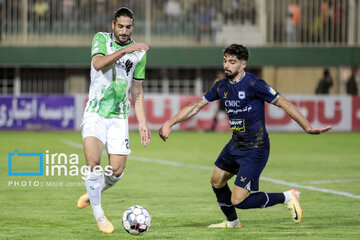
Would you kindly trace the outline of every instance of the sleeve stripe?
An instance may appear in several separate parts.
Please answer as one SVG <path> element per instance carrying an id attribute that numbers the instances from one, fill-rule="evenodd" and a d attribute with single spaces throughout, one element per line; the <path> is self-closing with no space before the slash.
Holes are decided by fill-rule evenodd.
<path id="1" fill-rule="evenodd" d="M 102 53 L 98 53 L 94 54 L 91 58 L 96 57 L 94 56 L 99 55 L 106 56 Z"/>
<path id="2" fill-rule="evenodd" d="M 133 78 L 133 80 L 138 82 L 142 82 L 146 79 L 141 79 Z"/>
<path id="3" fill-rule="evenodd" d="M 202 98 L 209 103 L 211 103 L 208 99 L 207 100 L 205 96 L 202 97 Z"/>
<path id="4" fill-rule="evenodd" d="M 279 94 L 269 103 L 273 104 L 280 96 L 280 94 Z"/>

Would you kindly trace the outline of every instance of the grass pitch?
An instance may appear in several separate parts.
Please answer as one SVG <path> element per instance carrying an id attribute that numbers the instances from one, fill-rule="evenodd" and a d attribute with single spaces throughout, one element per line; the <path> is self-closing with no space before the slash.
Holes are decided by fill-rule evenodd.
<path id="1" fill-rule="evenodd" d="M 135 239 L 124 231 L 121 222 L 122 213 L 129 207 L 136 204 L 146 207 L 152 215 L 152 225 L 148 233 L 139 237 L 143 239 L 360 239 L 360 133 L 328 133 L 317 136 L 311 136 L 304 133 L 270 133 L 271 145 L 270 159 L 262 175 L 260 191 L 273 192 L 285 191 L 296 185 L 301 192 L 301 202 L 303 209 L 303 220 L 301 224 L 294 224 L 287 209 L 281 205 L 263 209 L 237 210 L 243 229 L 208 229 L 207 225 L 221 221 L 225 218 L 219 208 L 209 182 L 214 161 L 231 136 L 230 132 L 173 132 L 165 144 L 153 131 L 152 142 L 146 147 L 141 147 L 138 132 L 131 132 L 130 139 L 132 154 L 128 161 L 123 179 L 115 186 L 102 194 L 102 204 L 107 217 L 115 225 L 115 232 L 111 234 L 104 234 L 98 231 L 90 206 L 84 209 L 76 209 L 76 202 L 79 196 L 86 191 L 80 176 L 8 176 L 8 152 L 25 152 L 52 153 L 79 154 L 79 166 L 84 165 L 84 156 L 81 146 L 81 137 L 79 132 L 0 132 L 1 145 L 0 186 L 1 217 L 0 222 L 0 239 Z M 23 171 L 40 171 L 34 167 L 34 159 L 12 166 Z M 107 158 L 104 154 L 102 165 L 107 165 Z M 232 187 L 233 179 L 229 181 Z"/>

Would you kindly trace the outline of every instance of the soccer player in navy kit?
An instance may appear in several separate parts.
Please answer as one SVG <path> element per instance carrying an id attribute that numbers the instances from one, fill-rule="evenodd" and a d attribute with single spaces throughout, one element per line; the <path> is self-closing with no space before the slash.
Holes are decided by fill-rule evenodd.
<path id="1" fill-rule="evenodd" d="M 227 219 L 221 223 L 209 225 L 210 228 L 240 228 L 241 224 L 234 208 L 244 209 L 263 208 L 282 203 L 289 209 L 294 223 L 300 223 L 302 218 L 302 211 L 299 201 L 300 192 L 294 189 L 281 193 L 250 192 L 258 191 L 260 175 L 266 165 L 269 154 L 269 140 L 265 125 L 264 105 L 265 101 L 281 108 L 309 134 L 320 134 L 330 130 L 332 126 L 312 127 L 305 117 L 298 111 L 296 107 L 263 80 L 250 73 L 244 72 L 249 56 L 249 50 L 241 45 L 233 44 L 225 49 L 223 64 L 226 78 L 215 83 L 209 92 L 200 99 L 188 105 L 177 114 L 165 122 L 159 130 L 160 137 L 166 141 L 171 131 L 171 127 L 196 115 L 205 105 L 219 99 L 224 105 L 229 118 L 229 123 L 233 133 L 232 138 L 222 151 L 216 161 L 211 180 L 212 187 L 220 207 Z M 235 184 L 232 193 L 229 187 L 227 181 L 236 174 Z"/>

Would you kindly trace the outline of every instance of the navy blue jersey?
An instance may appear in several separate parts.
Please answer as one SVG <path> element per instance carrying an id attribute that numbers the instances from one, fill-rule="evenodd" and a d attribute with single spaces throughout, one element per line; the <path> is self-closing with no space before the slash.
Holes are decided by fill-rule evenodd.
<path id="1" fill-rule="evenodd" d="M 225 78 L 215 83 L 209 92 L 204 95 L 204 99 L 209 102 L 212 102 L 219 99 L 224 106 L 229 118 L 230 127 L 233 131 L 233 139 L 238 147 L 243 148 L 262 148 L 268 146 L 269 142 L 268 138 L 268 134 L 265 127 L 264 101 L 272 103 L 279 97 L 279 93 L 275 90 L 263 80 L 252 74 L 246 72 L 242 80 L 235 82 Z"/>

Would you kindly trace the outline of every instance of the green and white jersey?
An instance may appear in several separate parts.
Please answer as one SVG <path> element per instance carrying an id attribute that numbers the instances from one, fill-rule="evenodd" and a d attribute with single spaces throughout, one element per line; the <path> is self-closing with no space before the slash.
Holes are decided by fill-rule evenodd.
<path id="1" fill-rule="evenodd" d="M 137 51 L 130 54 L 126 54 L 113 64 L 98 71 L 95 70 L 91 62 L 91 82 L 89 92 L 89 100 L 86 105 L 85 112 L 95 112 L 106 118 L 128 118 L 129 108 L 130 110 L 129 93 L 133 79 L 137 81 L 145 80 L 146 51 Z M 134 43 L 133 39 L 128 45 L 121 46 L 114 41 L 111 33 L 99 32 L 94 36 L 91 53 L 92 58 L 97 55 L 108 55 L 113 53 Z"/>

